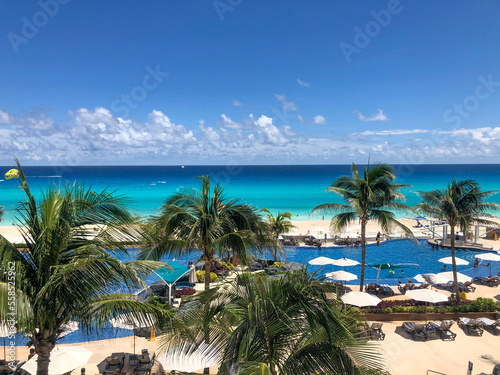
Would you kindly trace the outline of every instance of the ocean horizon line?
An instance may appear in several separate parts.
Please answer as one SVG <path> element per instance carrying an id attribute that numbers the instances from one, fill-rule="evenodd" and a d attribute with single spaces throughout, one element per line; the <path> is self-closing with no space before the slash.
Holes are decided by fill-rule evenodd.
<path id="1" fill-rule="evenodd" d="M 337 163 L 315 164 L 304 163 L 302 164 L 257 164 L 227 163 L 225 164 L 86 164 L 64 165 L 55 165 L 22 164 L 22 167 L 58 168 L 87 167 L 182 167 L 227 167 L 236 166 L 267 167 L 272 167 L 285 166 L 289 167 L 296 166 L 351 166 L 352 163 Z M 500 163 L 405 163 L 375 162 L 377 163 L 353 163 L 358 166 L 364 166 L 380 164 L 380 163 L 387 164 L 394 166 L 458 166 L 462 165 L 466 166 L 485 165 L 500 166 Z M 0 165 L 0 168 L 12 168 L 12 165 Z"/>

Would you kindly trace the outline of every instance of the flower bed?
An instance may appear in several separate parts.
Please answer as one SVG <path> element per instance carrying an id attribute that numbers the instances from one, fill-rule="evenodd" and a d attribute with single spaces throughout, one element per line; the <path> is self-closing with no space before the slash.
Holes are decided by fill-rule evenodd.
<path id="1" fill-rule="evenodd" d="M 188 296 L 192 295 L 196 293 L 196 290 L 193 288 L 183 288 L 185 289 L 176 290 L 175 294 L 175 298 L 180 298 L 184 296 Z"/>

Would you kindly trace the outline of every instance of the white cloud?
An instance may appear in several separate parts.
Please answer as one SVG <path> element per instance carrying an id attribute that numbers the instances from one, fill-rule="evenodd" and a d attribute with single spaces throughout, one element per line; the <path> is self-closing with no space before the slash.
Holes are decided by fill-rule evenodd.
<path id="1" fill-rule="evenodd" d="M 292 102 L 287 101 L 285 95 L 281 95 L 275 94 L 276 99 L 281 102 L 283 106 L 283 110 L 288 111 L 297 111 L 298 109 L 298 107 Z"/>
<path id="2" fill-rule="evenodd" d="M 310 87 L 310 83 L 308 82 L 302 81 L 299 77 L 297 80 L 298 84 L 304 87 Z"/>
<path id="3" fill-rule="evenodd" d="M 238 107 L 244 106 L 244 105 L 241 101 L 235 100 L 233 100 L 232 103 L 233 106 Z"/>
<path id="4" fill-rule="evenodd" d="M 358 112 L 358 118 L 362 121 L 387 121 L 390 119 L 384 114 L 382 109 L 378 109 L 378 112 L 375 114 L 371 116 L 367 117 L 362 114 L 363 113 Z"/>
<path id="5" fill-rule="evenodd" d="M 243 128 L 243 124 L 235 122 L 230 118 L 224 114 L 221 115 L 221 116 L 223 120 L 222 126 L 233 129 L 241 129 Z"/>
<path id="6" fill-rule="evenodd" d="M 313 119 L 314 124 L 321 125 L 325 125 L 326 123 L 326 118 L 324 116 L 320 115 L 316 115 Z"/>
<path id="7" fill-rule="evenodd" d="M 391 130 L 376 130 L 364 131 L 360 133 L 356 133 L 364 136 L 377 135 L 381 135 L 385 136 L 390 135 L 399 135 L 416 134 L 429 133 L 430 131 L 431 130 L 423 129 L 395 129 Z"/>
<path id="8" fill-rule="evenodd" d="M 497 162 L 500 157 L 500 126 L 452 129 L 421 128 L 413 129 L 390 129 L 347 134 L 336 133 L 335 137 L 326 135 L 316 138 L 303 134 L 304 126 L 283 125 L 277 126 L 269 115 L 248 116 L 234 121 L 223 113 L 220 122 L 208 125 L 203 121 L 190 127 L 176 123 L 162 111 L 154 110 L 142 121 L 116 117 L 106 108 L 98 107 L 93 109 L 81 108 L 70 113 L 69 121 L 59 123 L 43 112 L 28 113 L 20 117 L 9 116 L 9 125 L 0 125 L 0 162 L 7 164 L 12 162 L 13 155 L 32 164 L 76 165 L 103 164 L 158 164 L 173 163 L 192 164 L 236 162 L 246 164 L 285 163 L 333 163 L 365 162 L 368 154 L 372 159 L 397 164 L 411 164 L 427 162 Z M 317 123 L 323 121 L 317 116 L 313 119 Z M 312 120 L 304 122 L 312 125 Z"/>
<path id="9" fill-rule="evenodd" d="M 0 124 L 6 124 L 10 123 L 11 119 L 11 116 L 7 112 L 0 110 Z"/>
<path id="10" fill-rule="evenodd" d="M 297 118 L 299 121 L 299 122 L 304 123 L 305 122 L 302 116 L 300 115 L 298 115 Z"/>

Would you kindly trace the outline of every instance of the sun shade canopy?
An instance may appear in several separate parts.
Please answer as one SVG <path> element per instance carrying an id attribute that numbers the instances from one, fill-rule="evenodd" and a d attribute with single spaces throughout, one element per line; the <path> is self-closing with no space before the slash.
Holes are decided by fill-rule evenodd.
<path id="1" fill-rule="evenodd" d="M 155 272 L 165 283 L 171 285 L 176 282 L 190 271 L 190 269 L 174 261 L 172 261 L 166 264 L 173 269 L 169 269 L 165 267 L 161 268 Z"/>

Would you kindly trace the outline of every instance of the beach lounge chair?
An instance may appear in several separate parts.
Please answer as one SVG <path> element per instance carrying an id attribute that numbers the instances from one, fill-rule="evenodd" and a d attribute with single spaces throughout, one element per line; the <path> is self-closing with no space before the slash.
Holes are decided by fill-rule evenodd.
<path id="1" fill-rule="evenodd" d="M 462 317 L 460 317 L 458 323 L 461 328 L 469 335 L 473 332 L 477 333 L 478 335 L 482 336 L 483 332 L 482 325 L 482 321 L 478 319 L 473 319 Z"/>
<path id="2" fill-rule="evenodd" d="M 370 283 L 366 285 L 365 292 L 368 293 L 375 293 L 376 295 L 377 291 L 378 285 L 374 283 Z"/>
<path id="3" fill-rule="evenodd" d="M 423 283 L 421 284 L 414 289 L 426 289 L 431 285 L 427 283 Z"/>
<path id="4" fill-rule="evenodd" d="M 489 328 L 492 330 L 492 334 L 497 335 L 498 335 L 498 332 L 500 332 L 500 319 L 498 319 L 495 321 L 491 319 L 487 318 L 479 318 L 478 321 L 479 319 L 482 323 L 482 326 L 485 328 Z"/>
<path id="5" fill-rule="evenodd" d="M 385 334 L 382 330 L 383 323 L 379 323 L 375 322 L 374 324 L 373 322 L 370 328 L 370 337 L 373 339 L 371 340 L 375 339 L 383 341 L 385 338 Z"/>
<path id="6" fill-rule="evenodd" d="M 454 341 L 457 335 L 450 330 L 451 326 L 455 323 L 453 320 L 444 320 L 440 322 L 430 322 L 429 325 L 430 329 L 434 330 L 439 333 L 440 337 L 443 341 L 448 338 Z"/>
<path id="7" fill-rule="evenodd" d="M 154 352 L 152 357 L 150 357 L 149 353 L 143 353 L 142 355 L 138 357 L 138 363 L 134 370 L 134 373 L 138 375 L 147 375 L 151 373 L 151 370 L 155 362 L 155 356 L 156 354 Z"/>
<path id="8" fill-rule="evenodd" d="M 476 287 L 472 285 L 472 281 L 468 281 L 460 285 L 464 290 L 466 292 L 474 292 L 476 289 Z"/>
<path id="9" fill-rule="evenodd" d="M 123 367 L 124 363 L 125 355 L 120 355 L 118 356 L 110 356 L 105 359 L 106 363 L 106 365 L 103 374 L 109 374 L 120 373 Z"/>
<path id="10" fill-rule="evenodd" d="M 416 341 L 416 338 L 423 338 L 425 342 L 428 338 L 429 333 L 425 324 L 418 323 L 412 322 L 404 322 L 402 325 L 403 329 L 411 336 L 412 340 Z"/>
<path id="11" fill-rule="evenodd" d="M 388 295 L 390 296 L 394 295 L 394 291 L 390 288 L 388 284 L 381 284 L 380 286 L 379 284 L 379 288 L 378 292 L 384 295 Z"/>

